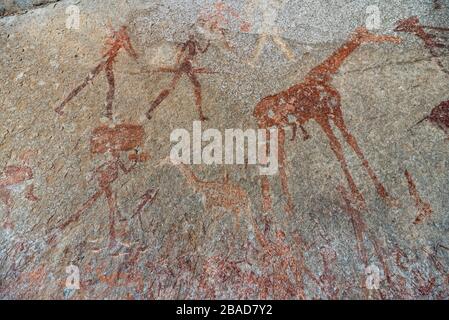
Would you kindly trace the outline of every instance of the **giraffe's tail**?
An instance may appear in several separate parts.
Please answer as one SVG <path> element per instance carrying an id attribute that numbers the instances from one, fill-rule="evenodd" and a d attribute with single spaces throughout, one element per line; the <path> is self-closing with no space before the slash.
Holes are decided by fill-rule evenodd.
<path id="1" fill-rule="evenodd" d="M 410 131 L 414 128 L 418 126 L 425 121 L 429 120 L 429 116 L 427 116 L 425 117 L 416 123 L 411 127 L 407 130 Z"/>

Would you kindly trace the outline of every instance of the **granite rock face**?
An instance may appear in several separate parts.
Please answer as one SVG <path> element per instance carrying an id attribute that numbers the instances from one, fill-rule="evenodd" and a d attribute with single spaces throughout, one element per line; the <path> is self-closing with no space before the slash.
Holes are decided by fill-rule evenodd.
<path id="1" fill-rule="evenodd" d="M 0 180 L 0 297 L 6 299 L 212 299 L 216 298 L 339 299 L 389 299 L 394 298 L 447 299 L 449 294 L 449 159 L 449 23 L 449 1 L 265 1 L 123 1 L 80 0 L 76 1 L 0 1 Z M 192 133 L 194 122 L 204 117 L 201 130 L 216 129 L 224 135 L 225 129 L 278 128 L 280 172 L 272 176 L 261 176 L 256 164 L 175 165 L 167 159 L 174 145 L 169 138 L 175 128 Z"/>
<path id="2" fill-rule="evenodd" d="M 10 15 L 23 13 L 31 9 L 42 6 L 59 1 L 60 0 L 3 0 L 0 4 L 0 16 Z"/>

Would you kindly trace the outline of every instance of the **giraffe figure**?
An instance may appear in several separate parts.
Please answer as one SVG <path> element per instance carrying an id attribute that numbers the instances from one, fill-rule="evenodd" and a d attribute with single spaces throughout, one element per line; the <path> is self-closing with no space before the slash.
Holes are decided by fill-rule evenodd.
<path id="1" fill-rule="evenodd" d="M 439 48 L 440 50 L 449 49 L 449 45 L 444 43 L 435 35 L 430 33 L 425 30 L 431 30 L 439 32 L 449 32 L 449 28 L 426 26 L 421 24 L 418 17 L 414 16 L 403 20 L 398 21 L 395 31 L 399 32 L 403 32 L 410 33 L 416 36 L 422 40 L 432 56 L 432 57 L 437 58 L 441 55 L 437 51 Z M 449 75 L 449 68 L 443 65 L 441 59 L 437 59 L 436 62 L 443 72 Z"/>
<path id="2" fill-rule="evenodd" d="M 198 193 L 202 194 L 204 197 L 204 208 L 209 211 L 224 209 L 234 214 L 235 218 L 235 229 L 240 230 L 240 223 L 242 212 L 250 216 L 251 214 L 251 203 L 247 192 L 241 187 L 229 181 L 229 176 L 225 172 L 223 181 L 203 181 L 199 179 L 189 167 L 185 164 L 180 163 L 175 165 L 180 171 L 186 179 L 188 184 Z M 169 157 L 160 162 L 159 166 L 169 164 L 173 165 Z"/>
<path id="3" fill-rule="evenodd" d="M 328 138 L 331 148 L 339 162 L 353 195 L 363 204 L 364 199 L 357 187 L 349 170 L 342 146 L 332 129 L 331 122 L 340 130 L 344 138 L 357 155 L 374 184 L 379 195 L 386 200 L 391 200 L 387 192 L 364 155 L 355 138 L 347 128 L 343 117 L 340 94 L 331 84 L 332 76 L 336 74 L 342 64 L 349 56 L 355 50 L 364 43 L 381 43 L 386 42 L 399 43 L 400 39 L 393 36 L 376 35 L 368 32 L 367 28 L 359 27 L 350 37 L 347 41 L 322 63 L 311 70 L 306 76 L 303 82 L 297 84 L 282 92 L 266 97 L 259 102 L 253 113 L 257 120 L 260 128 L 278 127 L 279 168 L 282 190 L 287 198 L 286 212 L 291 213 L 293 209 L 293 203 L 289 191 L 285 165 L 285 127 L 293 127 L 293 139 L 295 138 L 296 128 L 299 126 L 307 139 L 308 134 L 302 126 L 311 120 L 315 120 Z M 262 177 L 262 188 L 263 200 L 265 210 L 271 209 L 270 187 L 267 177 Z"/>
<path id="4" fill-rule="evenodd" d="M 253 57 L 250 61 L 251 66 L 255 64 L 259 58 L 269 39 L 271 39 L 287 58 L 289 60 L 294 60 L 295 57 L 293 52 L 281 37 L 279 28 L 276 25 L 276 20 L 279 12 L 289 0 L 251 0 L 250 7 L 253 11 L 255 6 L 262 12 L 261 20 L 258 32 L 260 35 L 257 41 L 256 49 L 255 49 Z"/>
<path id="5" fill-rule="evenodd" d="M 90 83 L 94 80 L 94 79 L 101 71 L 105 72 L 109 88 L 106 98 L 106 116 L 110 119 L 112 119 L 112 114 L 113 102 L 115 94 L 115 79 L 113 67 L 117 57 L 121 49 L 124 49 L 132 58 L 137 59 L 137 55 L 131 43 L 126 27 L 122 26 L 118 31 L 112 31 L 112 36 L 106 40 L 106 44 L 109 48 L 104 54 L 102 58 L 105 59 L 98 64 L 88 75 L 83 82 L 74 89 L 62 102 L 55 110 L 58 113 L 62 115 L 64 107 L 76 96 Z"/>

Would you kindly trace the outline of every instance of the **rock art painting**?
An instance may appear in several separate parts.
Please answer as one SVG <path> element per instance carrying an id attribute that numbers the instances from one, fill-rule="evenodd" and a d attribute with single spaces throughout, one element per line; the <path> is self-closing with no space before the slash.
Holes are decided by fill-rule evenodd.
<path id="1" fill-rule="evenodd" d="M 449 299 L 449 170 L 449 44 L 449 1 L 323 1 L 254 0 L 50 1 L 0 1 L 0 299 L 75 300 L 183 300 L 181 313 L 189 314 L 190 300 L 320 300 L 445 300 Z"/>
<path id="2" fill-rule="evenodd" d="M 143 143 L 144 135 L 144 129 L 140 126 L 129 124 L 122 124 L 112 128 L 105 126 L 98 127 L 94 130 L 90 142 L 91 154 L 109 154 L 112 158 L 95 169 L 94 176 L 98 189 L 78 210 L 59 226 L 59 230 L 64 230 L 72 224 L 78 222 L 88 209 L 90 209 L 103 195 L 107 202 L 109 214 L 109 234 L 110 246 L 115 246 L 117 239 L 116 224 L 124 219 L 117 207 L 116 192 L 113 191 L 112 186 L 121 173 L 126 174 L 130 174 L 140 160 L 140 162 L 148 160 L 146 156 L 136 157 L 132 155 L 134 159 L 131 166 L 126 166 L 120 157 L 123 152 L 133 151 Z M 138 211 L 139 213 L 145 205 L 152 200 L 150 195 L 145 194 L 143 201 L 139 206 Z"/>
<path id="3" fill-rule="evenodd" d="M 242 19 L 238 11 L 224 2 L 219 1 L 211 8 L 206 8 L 199 14 L 198 23 L 198 27 L 201 33 L 205 34 L 206 37 L 211 40 L 216 40 L 222 42 L 224 46 L 227 50 L 233 50 L 234 47 L 227 38 L 227 29 L 231 27 L 232 24 L 237 22 L 240 31 L 248 32 L 250 29 L 250 24 Z"/>
<path id="4" fill-rule="evenodd" d="M 428 202 L 423 201 L 421 197 L 411 174 L 406 170 L 404 174 L 405 174 L 409 188 L 410 195 L 412 198 L 416 207 L 418 210 L 416 218 L 414 222 L 414 224 L 418 224 L 422 223 L 426 219 L 431 216 L 432 212 L 432 208 Z"/>
<path id="5" fill-rule="evenodd" d="M 332 78 L 338 71 L 343 62 L 361 45 L 372 42 L 377 43 L 387 42 L 394 43 L 399 43 L 400 39 L 396 37 L 376 35 L 361 27 L 357 29 L 349 39 L 327 59 L 308 73 L 303 82 L 277 94 L 268 96 L 259 102 L 254 111 L 255 116 L 261 128 L 268 128 L 275 126 L 280 129 L 279 138 L 279 163 L 282 186 L 283 191 L 287 198 L 286 210 L 292 213 L 294 205 L 289 191 L 286 171 L 285 154 L 285 127 L 292 127 L 295 133 L 298 125 L 304 133 L 305 139 L 309 136 L 303 125 L 310 120 L 314 120 L 318 123 L 329 140 L 330 145 L 342 168 L 352 193 L 360 202 L 365 202 L 349 170 L 342 146 L 332 129 L 331 122 L 338 128 L 346 141 L 359 158 L 381 197 L 388 200 L 390 196 L 370 165 L 356 139 L 347 128 L 342 111 L 340 94 L 331 84 Z M 264 196 L 268 196 L 267 182 L 263 180 Z"/>
<path id="6" fill-rule="evenodd" d="M 107 47 L 102 57 L 103 61 L 98 64 L 88 75 L 81 84 L 71 91 L 69 95 L 63 100 L 55 110 L 57 113 L 62 114 L 66 105 L 74 98 L 86 87 L 104 70 L 109 88 L 106 97 L 106 117 L 112 119 L 113 111 L 113 105 L 115 94 L 115 87 L 114 64 L 120 51 L 124 49 L 128 55 L 137 60 L 137 55 L 131 43 L 126 27 L 122 26 L 118 31 L 112 31 L 112 35 L 108 37 L 105 43 Z"/>
<path id="7" fill-rule="evenodd" d="M 256 64 L 268 43 L 269 40 L 272 40 L 274 44 L 278 47 L 288 60 L 295 60 L 295 54 L 284 39 L 282 37 L 276 20 L 280 12 L 288 1 L 276 0 L 251 0 L 248 5 L 248 13 L 258 23 L 254 23 L 259 26 L 256 30 L 258 37 L 255 50 L 252 59 L 248 62 L 252 65 Z"/>
<path id="8" fill-rule="evenodd" d="M 428 121 L 443 131 L 447 135 L 449 135 L 449 100 L 443 102 L 433 109 L 429 115 L 425 117 L 420 121 L 416 124 L 418 125 L 426 121 Z"/>
<path id="9" fill-rule="evenodd" d="M 397 23 L 396 31 L 401 32 L 409 33 L 417 37 L 424 42 L 424 44 L 429 51 L 431 55 L 435 58 L 442 71 L 449 74 L 449 67 L 445 66 L 443 62 L 446 59 L 441 59 L 440 56 L 449 50 L 449 41 L 448 43 L 449 27 L 439 27 L 423 25 L 420 21 L 418 17 L 414 16 L 407 19 L 401 20 Z"/>
<path id="10" fill-rule="evenodd" d="M 193 61 L 196 56 L 201 53 L 205 53 L 209 49 L 210 41 L 203 49 L 194 35 L 189 35 L 189 40 L 182 44 L 180 44 L 179 51 L 176 60 L 177 66 L 169 68 L 162 67 L 154 71 L 155 72 L 173 73 L 174 75 L 168 89 L 164 89 L 152 103 L 147 113 L 147 118 L 151 120 L 152 113 L 170 94 L 176 87 L 182 75 L 186 75 L 189 79 L 194 89 L 195 103 L 199 116 L 200 121 L 204 121 L 208 119 L 203 115 L 202 104 L 202 96 L 201 85 L 196 75 L 201 74 L 214 73 L 206 68 L 195 68 L 193 65 Z"/>
<path id="11" fill-rule="evenodd" d="M 189 185 L 197 192 L 202 194 L 204 197 L 204 209 L 209 213 L 215 210 L 223 209 L 231 212 L 234 216 L 236 230 L 239 230 L 240 226 L 240 221 L 243 214 L 249 217 L 251 214 L 251 203 L 248 194 L 244 189 L 230 181 L 228 174 L 224 175 L 223 181 L 203 181 L 197 177 L 191 168 L 184 164 L 179 164 L 174 166 L 179 170 L 186 180 Z M 169 158 L 162 161 L 159 165 L 171 164 L 171 160 Z"/>

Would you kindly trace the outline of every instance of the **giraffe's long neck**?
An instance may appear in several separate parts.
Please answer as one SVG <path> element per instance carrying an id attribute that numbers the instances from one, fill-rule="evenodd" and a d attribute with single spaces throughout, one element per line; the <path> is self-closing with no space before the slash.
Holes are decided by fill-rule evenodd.
<path id="1" fill-rule="evenodd" d="M 418 26 L 412 33 L 413 33 L 422 40 L 423 40 L 426 45 L 432 48 L 437 46 L 437 44 L 430 34 L 428 34 L 422 26 Z"/>
<path id="2" fill-rule="evenodd" d="M 194 173 L 187 165 L 183 164 L 180 164 L 176 166 L 184 176 L 186 179 L 189 185 L 191 185 L 194 189 L 196 188 L 200 188 L 203 184 L 196 176 Z"/>
<path id="3" fill-rule="evenodd" d="M 332 75 L 336 74 L 342 64 L 349 55 L 361 45 L 360 41 L 354 39 L 350 39 L 343 45 L 339 48 L 329 57 L 319 65 L 312 69 L 307 75 L 306 79 L 330 80 Z"/>

